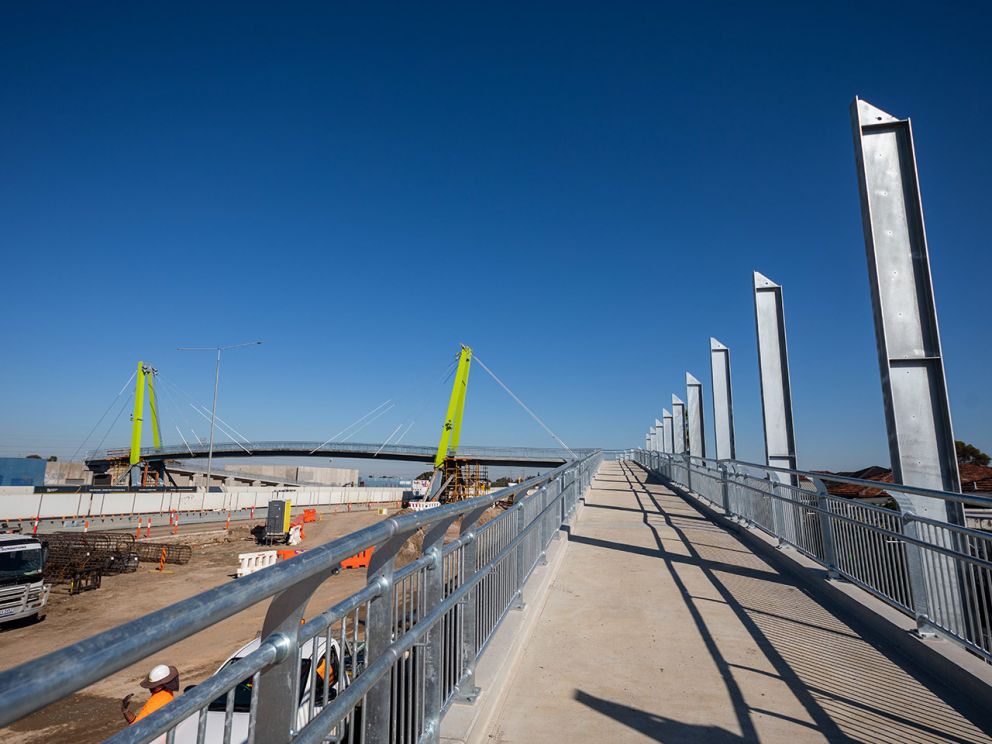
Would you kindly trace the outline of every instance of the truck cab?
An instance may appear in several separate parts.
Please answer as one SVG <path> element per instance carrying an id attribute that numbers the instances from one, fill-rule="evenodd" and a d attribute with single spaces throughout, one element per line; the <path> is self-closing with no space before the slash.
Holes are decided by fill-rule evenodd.
<path id="1" fill-rule="evenodd" d="M 0 534 L 0 624 L 24 618 L 39 617 L 46 604 L 51 586 L 45 584 L 43 578 L 45 551 L 40 540 L 34 537 L 15 534 Z"/>

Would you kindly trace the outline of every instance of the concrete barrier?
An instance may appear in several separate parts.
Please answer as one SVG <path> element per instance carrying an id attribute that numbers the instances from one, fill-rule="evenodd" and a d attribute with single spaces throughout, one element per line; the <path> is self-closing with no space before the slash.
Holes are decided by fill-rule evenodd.
<path id="1" fill-rule="evenodd" d="M 333 487 L 295 490 L 265 488 L 243 489 L 220 492 L 114 492 L 108 493 L 36 494 L 31 487 L 0 487 L 0 520 L 10 521 L 61 518 L 108 517 L 137 514 L 158 514 L 172 512 L 187 512 L 236 511 L 255 508 L 266 508 L 271 499 L 291 498 L 294 508 L 368 505 L 402 502 L 404 492 L 402 488 Z"/>
<path id="2" fill-rule="evenodd" d="M 442 504 L 438 501 L 411 501 L 408 506 L 414 511 L 421 511 L 438 507 Z"/>
<path id="3" fill-rule="evenodd" d="M 251 553 L 239 554 L 239 567 L 237 571 L 237 577 L 240 578 L 277 563 L 278 556 L 276 550 L 269 550 Z"/>

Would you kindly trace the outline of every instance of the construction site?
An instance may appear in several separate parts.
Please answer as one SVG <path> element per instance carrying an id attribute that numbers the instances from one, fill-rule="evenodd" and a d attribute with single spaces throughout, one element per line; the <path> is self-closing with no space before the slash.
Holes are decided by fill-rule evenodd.
<path id="1" fill-rule="evenodd" d="M 157 452 L 161 447 L 153 381 L 158 371 L 138 362 L 131 451 L 112 450 L 102 477 L 112 484 L 131 482 L 130 491 L 113 493 L 95 486 L 39 494 L 34 519 L 11 515 L 4 523 L 21 542 L 38 542 L 44 559 L 40 589 L 47 598 L 0 625 L 0 641 L 8 651 L 0 662 L 0 672 L 31 661 L 39 652 L 70 645 L 212 589 L 239 580 L 400 513 L 420 511 L 488 495 L 491 491 L 487 463 L 458 452 L 472 353 L 463 345 L 451 367 L 453 382 L 438 446 L 432 458 L 433 472 L 422 499 L 398 489 L 324 489 L 317 484 L 293 482 L 284 475 L 281 487 L 211 493 L 192 488 L 176 489 L 172 475 L 184 468 L 145 458 L 141 445 L 146 390 Z M 0 731 L 4 741 L 29 743 L 53 741 L 99 742 L 122 727 L 121 699 L 135 691 L 149 659 L 124 669 Z M 257 637 L 268 608 L 263 602 L 199 634 L 155 653 L 155 662 L 177 667 L 183 689 L 197 684 L 215 672 L 235 650 Z M 366 584 L 372 548 L 347 558 L 311 598 L 314 607 L 325 607 L 345 599 Z M 399 569 L 415 560 L 424 548 L 425 530 L 416 530 L 399 549 L 395 561 Z M 81 504 L 86 493 L 87 512 L 59 518 L 52 515 L 52 498 Z M 481 526 L 513 507 L 513 497 L 495 503 L 475 518 Z M 106 510 L 109 497 L 131 502 L 131 512 L 124 514 Z M 303 472 L 303 468 L 260 466 L 270 477 Z M 459 522 L 450 523 L 441 539 L 445 544 L 459 537 Z M 159 505 L 157 513 L 135 511 L 142 499 Z M 183 499 L 199 500 L 200 509 L 180 509 Z M 136 521 L 135 530 L 121 528 Z M 419 593 L 411 589 L 411 605 Z"/>
<path id="2" fill-rule="evenodd" d="M 129 569 L 104 573 L 98 591 L 73 590 L 71 580 L 53 584 L 44 620 L 0 625 L 0 642 L 3 646 L 2 669 L 8 669 L 37 657 L 39 653 L 69 645 L 211 588 L 235 581 L 241 555 L 259 549 L 248 525 L 228 529 L 205 529 L 180 535 L 168 544 L 169 561 L 159 570 L 160 547 L 146 548 L 150 543 L 135 541 L 133 535 L 118 532 L 113 548 L 126 556 L 130 545 L 141 555 L 159 551 L 152 562 L 134 562 Z M 144 675 L 151 660 L 130 667 L 66 700 L 0 730 L 2 741 L 29 744 L 54 741 L 98 742 L 121 729 L 120 698 L 139 691 L 137 683 Z M 183 686 L 195 684 L 212 674 L 232 652 L 256 636 L 267 607 L 262 603 L 192 638 L 155 654 L 157 662 L 178 666 Z M 375 510 L 323 515 L 321 520 L 306 525 L 305 537 L 298 547 L 305 549 L 352 532 L 386 518 Z M 345 570 L 324 584 L 312 601 L 325 607 L 349 595 L 365 583 L 365 570 Z M 110 534 L 86 537 L 91 544 L 111 545 Z M 57 540 L 51 555 L 64 548 L 65 541 Z M 172 556 L 186 559 L 174 564 Z"/>

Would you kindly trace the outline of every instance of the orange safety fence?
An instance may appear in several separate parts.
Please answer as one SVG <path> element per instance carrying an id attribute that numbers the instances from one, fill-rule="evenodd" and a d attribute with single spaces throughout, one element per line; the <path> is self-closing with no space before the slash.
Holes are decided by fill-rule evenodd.
<path id="1" fill-rule="evenodd" d="M 368 567 L 370 559 L 374 549 L 370 547 L 349 558 L 346 559 L 341 562 L 341 568 L 363 568 Z"/>

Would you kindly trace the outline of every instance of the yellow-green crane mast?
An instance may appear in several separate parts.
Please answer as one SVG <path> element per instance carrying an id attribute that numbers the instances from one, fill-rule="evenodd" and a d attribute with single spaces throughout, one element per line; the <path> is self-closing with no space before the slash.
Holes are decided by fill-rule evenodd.
<path id="1" fill-rule="evenodd" d="M 431 498 L 435 497 L 445 485 L 443 476 L 445 463 L 456 454 L 460 438 L 460 434 L 472 357 L 472 349 L 462 344 L 459 356 L 454 381 L 434 463 L 435 472 L 431 490 Z"/>
<path id="2" fill-rule="evenodd" d="M 147 386 L 154 444 L 156 449 L 161 448 L 161 437 L 157 401 L 154 386 L 154 376 L 156 372 L 153 368 L 139 361 L 137 367 L 134 409 L 132 416 L 132 432 L 129 464 L 132 469 L 140 462 L 140 457 L 145 389 Z M 133 479 L 136 474 L 131 474 Z"/>

